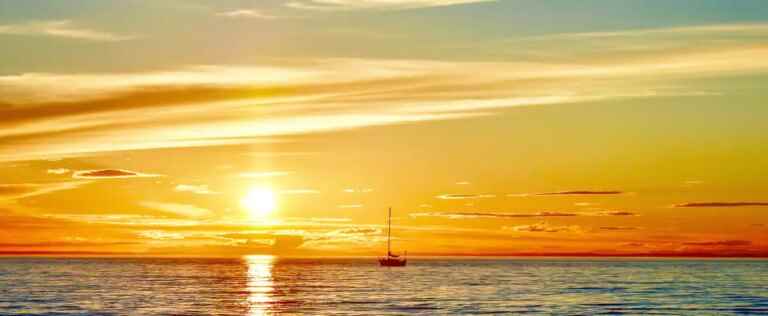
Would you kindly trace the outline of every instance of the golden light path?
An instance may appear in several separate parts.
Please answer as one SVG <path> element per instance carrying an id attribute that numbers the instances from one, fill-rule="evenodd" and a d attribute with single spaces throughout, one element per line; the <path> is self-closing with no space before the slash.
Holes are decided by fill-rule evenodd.
<path id="1" fill-rule="evenodd" d="M 266 255 L 254 255 L 243 257 L 248 268 L 247 277 L 247 285 L 248 297 L 247 301 L 248 309 L 248 315 L 252 316 L 271 315 L 270 305 L 273 303 L 272 293 L 274 289 L 274 284 L 272 278 L 272 270 L 275 258 L 274 256 Z"/>

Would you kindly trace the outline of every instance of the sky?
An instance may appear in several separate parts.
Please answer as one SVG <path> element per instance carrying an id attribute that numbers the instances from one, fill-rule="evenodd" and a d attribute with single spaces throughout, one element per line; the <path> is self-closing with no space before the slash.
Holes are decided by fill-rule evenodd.
<path id="1" fill-rule="evenodd" d="M 516 255 L 695 256 L 768 256 L 768 157 L 766 153 L 768 117 L 768 7 L 763 0 L 614 1 L 492 0 L 271 0 L 256 1 L 130 0 L 0 1 L 0 254 L 182 256 L 239 256 L 259 253 L 286 256 L 366 256 L 386 254 L 386 208 L 393 207 L 393 252 L 420 255 L 512 256 Z"/>

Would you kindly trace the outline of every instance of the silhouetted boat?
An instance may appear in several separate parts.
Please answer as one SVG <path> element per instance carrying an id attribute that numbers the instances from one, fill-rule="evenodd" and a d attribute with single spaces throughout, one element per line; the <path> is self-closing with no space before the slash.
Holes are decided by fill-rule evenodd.
<path id="1" fill-rule="evenodd" d="M 379 262 L 381 266 L 392 267 L 401 267 L 406 266 L 407 262 L 407 251 L 405 252 L 405 256 L 401 259 L 399 255 L 396 255 L 391 252 L 391 215 L 392 211 L 389 207 L 388 218 L 387 253 L 386 257 L 379 258 Z"/>

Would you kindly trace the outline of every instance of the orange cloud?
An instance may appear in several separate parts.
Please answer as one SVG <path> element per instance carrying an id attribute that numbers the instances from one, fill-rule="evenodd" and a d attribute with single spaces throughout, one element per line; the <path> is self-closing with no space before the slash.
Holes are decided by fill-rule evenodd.
<path id="1" fill-rule="evenodd" d="M 712 247 L 710 246 L 719 247 L 735 247 L 748 246 L 752 245 L 752 242 L 747 240 L 721 240 L 717 241 L 713 241 L 693 242 L 686 242 L 682 245 L 695 246 L 705 246 Z"/>
<path id="2" fill-rule="evenodd" d="M 560 191 L 556 192 L 534 193 L 533 195 L 545 196 L 550 195 L 615 195 L 622 194 L 625 192 L 610 190 L 606 191 L 594 190 L 574 190 L 572 191 Z"/>
<path id="3" fill-rule="evenodd" d="M 504 229 L 508 229 L 518 232 L 545 233 L 571 232 L 578 232 L 582 230 L 577 226 L 553 226 L 548 224 L 544 222 L 534 224 L 528 225 L 522 225 L 510 227 L 504 227 Z"/>
<path id="4" fill-rule="evenodd" d="M 470 199 L 491 198 L 496 197 L 496 195 L 490 194 L 443 194 L 445 195 L 440 195 L 435 198 L 448 200 L 461 199 Z"/>
<path id="5" fill-rule="evenodd" d="M 704 74 L 755 73 L 768 71 L 768 62 L 762 62 L 768 48 L 757 45 L 732 47 L 717 51 L 677 55 L 661 54 L 652 58 L 603 63 L 586 62 L 570 64 L 447 62 L 416 60 L 385 60 L 339 59 L 304 61 L 281 65 L 243 66 L 196 66 L 167 71 L 153 71 L 140 73 L 74 74 L 49 74 L 41 73 L 0 76 L 0 102 L 14 107 L 0 107 L 0 160 L 16 160 L 87 154 L 109 151 L 250 143 L 267 140 L 271 137 L 334 131 L 374 126 L 467 118 L 497 114 L 494 110 L 521 106 L 550 105 L 633 98 L 649 98 L 673 95 L 702 95 L 701 91 L 656 89 L 660 84 Z M 612 78 L 610 89 L 596 88 L 589 85 L 562 85 L 569 82 Z M 631 78 L 646 78 L 653 75 L 654 81 L 642 80 L 640 85 Z M 381 97 L 384 92 L 399 91 L 395 97 Z M 265 106 L 252 107 L 255 101 Z"/>
<path id="6" fill-rule="evenodd" d="M 737 207 L 760 206 L 768 206 L 768 202 L 692 202 L 688 203 L 677 204 L 673 206 L 676 207 L 681 208 L 688 207 L 694 208 L 697 207 Z"/>
<path id="7" fill-rule="evenodd" d="M 87 182 L 60 182 L 58 183 L 48 183 L 44 184 L 34 183 L 10 184 L 0 184 L 0 199 L 19 199 L 34 196 L 45 194 L 58 191 L 74 189 L 80 186 L 89 183 Z"/>
<path id="8" fill-rule="evenodd" d="M 153 174 L 149 174 L 136 172 L 127 170 L 117 169 L 101 169 L 99 170 L 82 170 L 74 172 L 72 176 L 73 178 L 84 179 L 98 179 L 121 178 L 129 178 L 152 177 L 158 177 L 161 175 Z"/>
<path id="9" fill-rule="evenodd" d="M 602 226 L 598 228 L 602 230 L 617 231 L 621 231 L 636 230 L 637 228 L 638 227 L 624 226 Z"/>
<path id="10" fill-rule="evenodd" d="M 485 218 L 520 218 L 543 217 L 567 217 L 580 216 L 576 213 L 558 212 L 543 211 L 545 212 L 529 213 L 508 213 L 486 212 L 427 212 L 411 213 L 410 217 L 443 217 L 451 219 L 462 219 Z"/>

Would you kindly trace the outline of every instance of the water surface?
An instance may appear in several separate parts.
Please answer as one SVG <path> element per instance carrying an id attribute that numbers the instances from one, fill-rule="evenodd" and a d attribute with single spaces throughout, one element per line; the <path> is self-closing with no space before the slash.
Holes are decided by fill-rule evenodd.
<path id="1" fill-rule="evenodd" d="M 409 314 L 437 315 L 448 314 L 688 314 L 692 315 L 753 314 L 768 314 L 768 261 L 748 260 L 506 259 L 502 260 L 412 259 L 406 268 L 380 268 L 374 259 L 277 259 L 270 257 L 251 257 L 243 259 L 71 259 L 11 258 L 0 259 L 0 314 L 125 315 L 226 315 L 315 314 L 368 315 Z"/>

